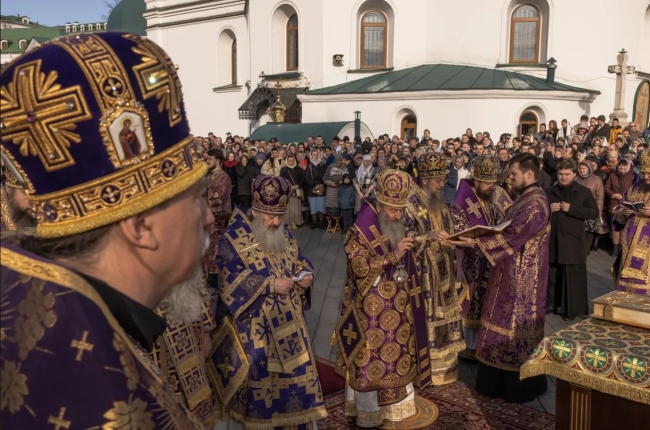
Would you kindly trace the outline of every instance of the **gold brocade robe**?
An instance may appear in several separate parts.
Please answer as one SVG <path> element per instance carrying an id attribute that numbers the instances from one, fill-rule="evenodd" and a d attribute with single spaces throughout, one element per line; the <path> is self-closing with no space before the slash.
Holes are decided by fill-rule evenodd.
<path id="1" fill-rule="evenodd" d="M 459 376 L 457 353 L 463 351 L 466 347 L 462 332 L 462 322 L 461 305 L 467 296 L 467 285 L 456 278 L 456 248 L 450 245 L 429 239 L 429 234 L 436 230 L 446 230 L 450 235 L 454 233 L 453 221 L 447 207 L 440 213 L 431 213 L 426 207 L 426 196 L 420 187 L 414 184 L 408 199 L 404 219 L 408 235 L 415 238 L 413 251 L 416 257 L 421 286 L 425 302 L 432 378 L 434 385 L 443 385 L 457 380 Z"/>
<path id="2" fill-rule="evenodd" d="M 0 188 L 0 232 L 12 230 L 17 230 L 16 226 L 10 215 L 8 203 L 8 196 L 5 189 L 3 184 Z"/>
<path id="3" fill-rule="evenodd" d="M 152 354 L 155 362 L 160 368 L 178 397 L 183 400 L 185 406 L 208 428 L 212 428 L 220 416 L 221 409 L 219 401 L 214 388 L 216 371 L 212 359 L 204 357 L 204 335 L 211 337 L 216 328 L 214 311 L 211 302 L 210 296 L 204 287 L 202 293 L 203 297 L 202 316 L 201 320 L 190 323 L 177 322 L 171 319 L 158 307 L 157 312 L 167 322 L 167 327 L 163 335 L 156 340 Z M 212 345 L 209 352 L 213 352 L 216 346 Z"/>

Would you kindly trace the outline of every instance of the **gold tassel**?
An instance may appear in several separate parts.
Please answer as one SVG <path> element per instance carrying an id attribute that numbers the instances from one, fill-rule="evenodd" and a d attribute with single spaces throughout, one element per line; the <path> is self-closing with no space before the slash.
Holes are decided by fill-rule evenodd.
<path id="1" fill-rule="evenodd" d="M 334 331 L 331 337 L 330 341 L 330 345 L 332 345 L 332 346 L 336 345 L 336 331 Z"/>
<path id="2" fill-rule="evenodd" d="M 350 385 L 350 378 L 349 371 L 346 371 L 345 385 L 348 386 Z"/>

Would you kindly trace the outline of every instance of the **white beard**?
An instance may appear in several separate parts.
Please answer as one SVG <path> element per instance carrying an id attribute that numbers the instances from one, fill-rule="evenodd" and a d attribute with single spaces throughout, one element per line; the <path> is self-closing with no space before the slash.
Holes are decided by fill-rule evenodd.
<path id="1" fill-rule="evenodd" d="M 190 279 L 175 286 L 166 294 L 159 305 L 162 311 L 173 321 L 184 323 L 190 323 L 198 321 L 202 318 L 203 293 L 204 279 L 202 267 L 203 266 L 199 265 Z M 207 234 L 204 240 L 202 255 L 206 253 L 210 245 L 210 238 Z"/>
<path id="2" fill-rule="evenodd" d="M 255 240 L 259 245 L 262 250 L 266 253 L 281 253 L 285 251 L 288 244 L 285 232 L 284 223 L 280 224 L 280 226 L 275 229 L 269 229 L 263 226 L 262 221 L 260 217 L 254 217 L 252 222 L 251 227 Z"/>
<path id="3" fill-rule="evenodd" d="M 379 223 L 380 231 L 382 235 L 386 236 L 390 243 L 393 249 L 397 249 L 398 243 L 406 237 L 405 226 L 402 220 L 396 223 L 391 222 L 387 220 L 383 213 L 379 213 Z"/>

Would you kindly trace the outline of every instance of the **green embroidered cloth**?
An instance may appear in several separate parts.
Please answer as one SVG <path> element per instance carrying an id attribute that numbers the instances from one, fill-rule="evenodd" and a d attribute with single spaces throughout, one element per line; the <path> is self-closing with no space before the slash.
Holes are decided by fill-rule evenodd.
<path id="1" fill-rule="evenodd" d="M 544 338 L 521 368 L 520 375 L 521 379 L 544 374 L 548 374 L 571 383 L 641 403 L 650 404 L 650 330 L 593 318 L 589 318 Z"/>

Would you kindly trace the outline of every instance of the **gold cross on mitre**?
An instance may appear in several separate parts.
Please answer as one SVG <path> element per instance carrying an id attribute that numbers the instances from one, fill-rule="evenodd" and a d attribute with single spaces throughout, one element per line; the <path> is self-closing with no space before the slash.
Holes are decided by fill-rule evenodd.
<path id="1" fill-rule="evenodd" d="M 87 342 L 87 338 L 89 333 L 86 329 L 82 332 L 82 336 L 81 340 L 72 340 L 70 347 L 73 348 L 77 348 L 78 350 L 77 356 L 75 358 L 76 361 L 81 361 L 82 356 L 85 351 L 92 352 L 94 345 Z"/>
<path id="2" fill-rule="evenodd" d="M 55 417 L 50 415 L 48 418 L 47 424 L 53 424 L 54 426 L 53 430 L 60 430 L 61 428 L 65 429 L 69 429 L 72 421 L 64 420 L 64 417 L 66 409 L 65 407 L 60 407 L 59 415 Z"/>

